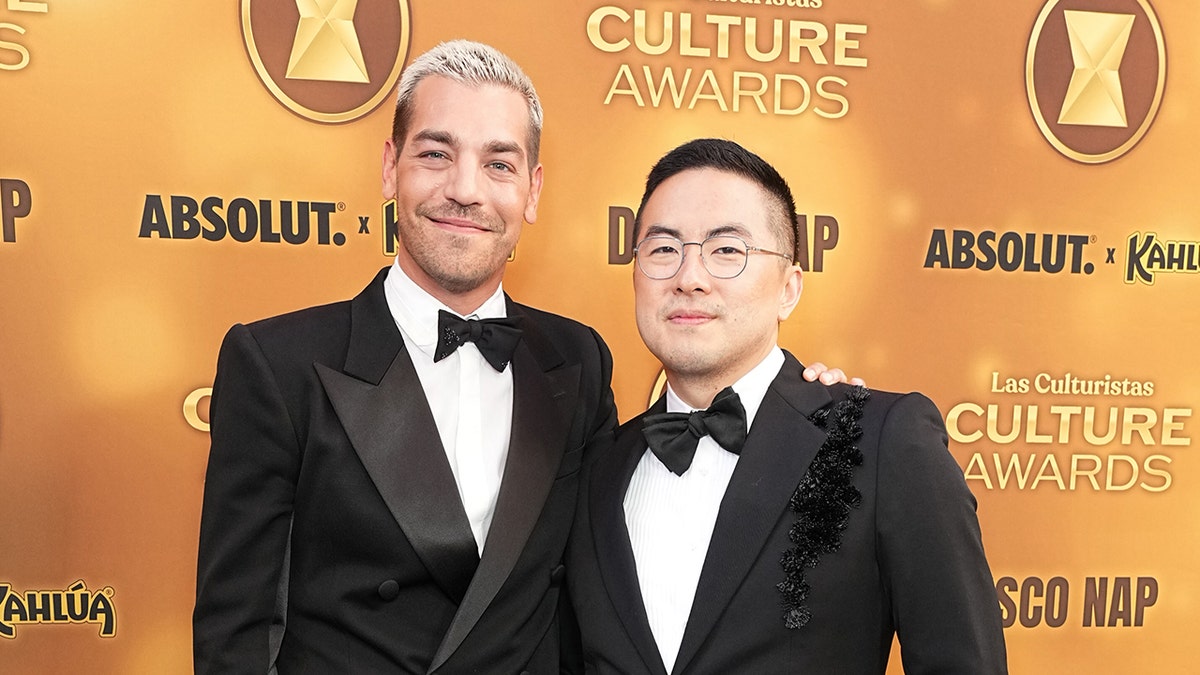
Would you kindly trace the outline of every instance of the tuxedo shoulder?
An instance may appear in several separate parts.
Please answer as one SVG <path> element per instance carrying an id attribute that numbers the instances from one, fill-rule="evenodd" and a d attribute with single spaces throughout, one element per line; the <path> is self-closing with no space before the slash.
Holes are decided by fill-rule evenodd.
<path id="1" fill-rule="evenodd" d="M 349 300 L 305 308 L 258 320 L 245 324 L 246 329 L 260 344 L 275 343 L 283 343 L 291 345 L 308 341 L 316 342 L 329 340 L 332 334 L 349 333 L 351 312 Z"/>
<path id="2" fill-rule="evenodd" d="M 829 386 L 831 395 L 835 402 L 848 398 L 853 392 L 862 389 L 868 393 L 865 405 L 869 408 L 891 408 L 898 405 L 905 407 L 921 408 L 926 407 L 936 407 L 932 400 L 921 392 L 897 392 L 886 390 L 863 387 L 842 383 Z"/>
<path id="3" fill-rule="evenodd" d="M 361 329 L 370 332 L 395 326 L 384 296 L 384 282 L 389 267 L 379 271 L 368 285 L 353 298 L 312 306 L 257 320 L 232 328 L 230 335 L 243 329 L 265 349 L 274 347 L 293 348 L 307 345 L 322 346 L 343 345 L 348 342 L 352 323 L 362 323 Z"/>
<path id="4" fill-rule="evenodd" d="M 596 332 L 590 326 L 571 318 L 527 305 L 514 302 L 515 307 L 528 319 L 538 325 L 541 329 L 581 335 Z"/>
<path id="5" fill-rule="evenodd" d="M 837 384 L 829 387 L 833 407 L 854 397 L 856 391 L 865 391 L 867 395 L 861 403 L 859 422 L 868 437 L 882 433 L 888 436 L 924 436 L 929 434 L 931 438 L 944 435 L 944 424 L 940 410 L 929 397 L 919 392 L 898 392 L 866 388 L 845 384 Z"/>
<path id="6" fill-rule="evenodd" d="M 532 329 L 526 332 L 532 347 L 537 351 L 545 350 L 563 357 L 570 361 L 580 360 L 587 361 L 598 359 L 606 363 L 611 361 L 610 349 L 595 329 L 574 319 L 514 302 L 515 314 L 522 317 L 527 323 L 526 327 Z"/>
<path id="7" fill-rule="evenodd" d="M 351 313 L 349 300 L 306 308 L 232 327 L 226 335 L 222 352 L 237 345 L 262 353 L 275 369 L 290 369 L 291 365 L 303 367 L 315 361 L 337 361 L 344 358 L 350 335 Z"/>
<path id="8" fill-rule="evenodd" d="M 310 326 L 321 326 L 333 322 L 343 322 L 349 319 L 350 313 L 350 300 L 344 300 L 300 309 L 250 322 L 245 325 L 256 335 L 267 335 L 286 332 L 298 329 L 302 330 Z"/>
<path id="9" fill-rule="evenodd" d="M 930 398 L 919 392 L 904 393 L 882 390 L 867 389 L 868 397 L 863 403 L 859 420 L 863 433 L 864 447 L 896 447 L 905 457 L 914 451 L 934 450 L 939 455 L 946 454 L 946 432 L 941 412 Z M 850 394 L 855 388 L 847 385 L 835 385 L 844 388 L 845 395 L 834 394 L 835 402 Z"/>

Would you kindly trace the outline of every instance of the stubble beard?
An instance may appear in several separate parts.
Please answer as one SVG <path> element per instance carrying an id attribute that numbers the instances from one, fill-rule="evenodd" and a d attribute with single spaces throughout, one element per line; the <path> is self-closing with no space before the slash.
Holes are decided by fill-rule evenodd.
<path id="1" fill-rule="evenodd" d="M 457 234 L 441 231 L 430 225 L 424 226 L 412 222 L 400 226 L 400 240 L 409 256 L 425 274 L 439 286 L 450 293 L 459 294 L 475 290 L 491 279 L 507 260 L 508 252 L 501 250 L 504 246 L 503 239 L 493 240 L 491 248 L 484 251 L 474 250 L 471 239 L 477 235 Z M 484 225 L 492 232 L 502 232 L 503 225 L 467 207 L 452 207 L 440 210 L 418 207 L 414 219 L 444 216 L 467 218 Z"/>

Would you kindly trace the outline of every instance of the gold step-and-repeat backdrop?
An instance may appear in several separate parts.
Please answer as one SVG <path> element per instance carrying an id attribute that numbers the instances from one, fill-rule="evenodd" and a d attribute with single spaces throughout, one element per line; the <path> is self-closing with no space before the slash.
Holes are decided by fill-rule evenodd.
<path id="1" fill-rule="evenodd" d="M 1200 6 L 1191 0 L 623 0 L 494 2 L 489 0 L 247 0 L 220 2 L 0 0 L 0 671 L 6 673 L 179 673 L 190 670 L 190 627 L 199 514 L 207 453 L 208 396 L 219 340 L 231 324 L 352 296 L 390 259 L 379 168 L 395 78 L 406 61 L 442 40 L 463 36 L 491 43 L 516 58 L 534 78 L 544 102 L 546 187 L 537 223 L 527 227 L 504 284 L 517 299 L 591 323 L 611 344 L 617 364 L 614 386 L 623 420 L 644 408 L 659 368 L 640 342 L 632 318 L 629 219 L 649 167 L 665 150 L 698 135 L 732 138 L 772 161 L 793 184 L 805 229 L 806 291 L 781 340 L 802 359 L 835 364 L 881 388 L 924 391 L 944 412 L 954 454 L 977 498 L 1014 673 L 1194 673 L 1193 633 L 1200 602 L 1200 468 L 1192 439 L 1200 433 L 1200 312 Z"/>

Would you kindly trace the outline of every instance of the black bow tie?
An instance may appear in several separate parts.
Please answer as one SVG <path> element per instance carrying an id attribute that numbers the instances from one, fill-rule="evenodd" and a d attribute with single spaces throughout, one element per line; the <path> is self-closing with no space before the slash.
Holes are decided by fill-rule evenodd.
<path id="1" fill-rule="evenodd" d="M 658 459 L 675 474 L 682 476 L 691 465 L 700 438 L 708 434 L 724 449 L 734 454 L 740 454 L 747 435 L 746 413 L 738 395 L 730 386 L 717 394 L 709 408 L 688 413 L 663 413 L 645 416 L 643 434 L 649 447 Z"/>
<path id="2" fill-rule="evenodd" d="M 474 342 L 482 356 L 497 372 L 502 372 L 510 361 L 522 334 L 517 318 L 475 319 L 465 319 L 443 310 L 439 310 L 438 319 L 438 342 L 434 357 L 435 362 L 442 360 L 451 354 L 467 341 Z"/>

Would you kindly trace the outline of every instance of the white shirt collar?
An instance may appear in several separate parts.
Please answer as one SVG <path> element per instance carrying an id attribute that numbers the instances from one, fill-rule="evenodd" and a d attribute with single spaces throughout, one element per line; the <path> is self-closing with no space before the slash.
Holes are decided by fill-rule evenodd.
<path id="1" fill-rule="evenodd" d="M 438 310 L 443 310 L 467 318 L 505 318 L 507 311 L 502 285 L 471 314 L 460 315 L 424 290 L 407 276 L 395 260 L 384 281 L 385 297 L 392 315 L 398 326 L 420 350 L 432 357 L 437 343 Z"/>
<path id="2" fill-rule="evenodd" d="M 777 376 L 785 361 L 781 347 L 775 346 L 762 361 L 743 376 L 732 385 L 746 411 L 748 429 L 752 426 L 754 419 L 769 386 Z M 679 398 L 668 383 L 666 396 L 667 412 L 690 412 L 695 410 Z"/>

